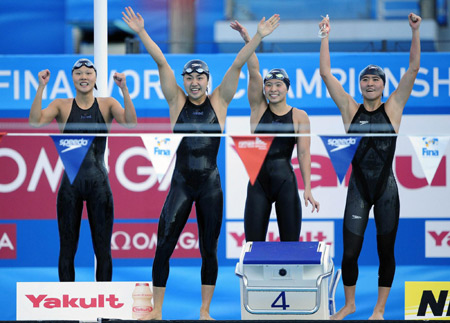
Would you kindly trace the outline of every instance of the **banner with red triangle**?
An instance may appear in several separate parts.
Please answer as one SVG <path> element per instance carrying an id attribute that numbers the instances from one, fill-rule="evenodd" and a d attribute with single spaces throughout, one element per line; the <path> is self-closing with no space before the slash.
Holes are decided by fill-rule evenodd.
<path id="1" fill-rule="evenodd" d="M 262 137 L 254 136 L 231 136 L 234 142 L 236 150 L 245 167 L 249 177 L 251 185 L 255 185 L 254 184 L 267 154 L 274 138 L 273 136 L 260 136 Z"/>
<path id="2" fill-rule="evenodd" d="M 4 136 L 8 133 L 4 132 L 0 132 L 0 143 L 2 140 L 3 136 Z"/>
<path id="3" fill-rule="evenodd" d="M 320 136 L 325 146 L 339 181 L 340 184 L 345 177 L 352 160 L 360 141 L 361 137 L 337 136 Z"/>
<path id="4" fill-rule="evenodd" d="M 175 158 L 177 149 L 180 143 L 183 138 L 183 134 L 172 134 L 158 135 L 147 134 L 140 136 L 143 142 L 149 155 L 149 158 L 157 175 L 158 182 L 161 182 L 168 170 L 171 164 Z"/>
<path id="5" fill-rule="evenodd" d="M 95 137 L 96 136 L 62 136 L 50 135 L 54 143 L 65 169 L 71 184 L 72 184 L 87 153 Z"/>
<path id="6" fill-rule="evenodd" d="M 426 178 L 430 186 L 441 160 L 445 153 L 446 148 L 450 137 L 434 136 L 410 136 L 409 138 L 411 142 L 415 152 Z"/>

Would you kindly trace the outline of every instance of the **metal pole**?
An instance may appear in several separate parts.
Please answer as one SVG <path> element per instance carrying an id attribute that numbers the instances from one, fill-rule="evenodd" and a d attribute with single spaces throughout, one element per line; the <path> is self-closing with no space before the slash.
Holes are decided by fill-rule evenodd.
<path id="1" fill-rule="evenodd" d="M 104 97 L 108 96 L 107 89 L 108 67 L 108 29 L 107 6 L 107 0 L 94 0 L 94 63 L 96 67 L 97 71 L 97 83 L 98 91 L 97 93 L 99 97 Z"/>

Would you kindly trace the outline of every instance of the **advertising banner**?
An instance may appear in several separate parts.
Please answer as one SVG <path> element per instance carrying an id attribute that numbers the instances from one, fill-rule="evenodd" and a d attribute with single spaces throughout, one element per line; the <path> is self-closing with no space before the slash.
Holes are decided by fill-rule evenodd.
<path id="1" fill-rule="evenodd" d="M 47 106 L 53 99 L 71 97 L 75 94 L 71 74 L 71 68 L 74 62 L 81 57 L 73 55 L 13 56 L 0 56 L 0 117 L 27 117 L 38 86 L 37 73 L 44 69 L 49 69 L 51 74 L 49 82 L 44 92 L 42 105 Z M 329 95 L 319 73 L 319 52 L 316 53 L 292 53 L 258 54 L 261 71 L 265 73 L 276 65 L 281 63 L 289 75 L 291 83 L 288 95 L 289 105 L 309 109 L 316 114 L 337 114 L 338 110 Z M 123 98 L 119 88 L 114 83 L 113 76 L 116 71 L 126 73 L 130 94 L 139 116 L 168 116 L 168 106 L 161 89 L 157 66 L 147 54 L 111 55 L 108 61 L 108 94 L 123 102 Z M 450 53 L 438 52 L 421 54 L 421 66 L 411 95 L 404 113 L 417 113 L 426 107 L 428 113 L 448 113 L 450 108 L 450 70 L 447 63 L 450 59 Z M 409 53 L 331 53 L 332 71 L 343 85 L 345 90 L 353 96 L 357 101 L 361 101 L 361 95 L 359 91 L 359 72 L 369 64 L 376 64 L 382 67 L 386 74 L 386 85 L 383 97 L 388 97 L 396 88 L 409 63 Z M 219 85 L 223 77 L 235 58 L 236 54 L 206 54 L 190 55 L 168 54 L 167 59 L 175 74 L 178 84 L 183 87 L 181 72 L 184 65 L 188 60 L 196 58 L 204 60 L 208 63 L 211 73 L 209 88 L 210 93 Z M 246 66 L 241 73 L 237 91 L 229 107 L 229 115 L 248 114 L 247 85 L 248 79 Z"/>
<path id="2" fill-rule="evenodd" d="M 126 320 L 134 319 L 133 314 L 133 292 L 136 286 L 137 282 L 17 282 L 17 297 L 16 316 L 17 320 L 64 320 L 87 321 L 96 322 L 98 318 L 110 318 Z"/>
<path id="3" fill-rule="evenodd" d="M 405 281 L 405 311 L 404 320 L 450 320 L 450 281 L 422 282 L 417 282 Z"/>

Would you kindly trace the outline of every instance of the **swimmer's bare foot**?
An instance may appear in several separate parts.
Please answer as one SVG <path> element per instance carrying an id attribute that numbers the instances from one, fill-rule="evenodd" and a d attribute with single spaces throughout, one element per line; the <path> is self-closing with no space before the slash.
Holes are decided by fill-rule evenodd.
<path id="1" fill-rule="evenodd" d="M 385 313 L 383 313 L 378 311 L 374 311 L 372 315 L 369 318 L 369 320 L 384 320 L 383 314 Z"/>
<path id="2" fill-rule="evenodd" d="M 356 309 L 356 306 L 354 305 L 346 305 L 342 308 L 336 313 L 330 317 L 330 320 L 341 320 L 345 318 L 346 316 L 354 313 Z"/>
<path id="3" fill-rule="evenodd" d="M 202 311 L 201 309 L 200 313 L 200 317 L 199 320 L 214 320 L 207 311 Z"/>
<path id="4" fill-rule="evenodd" d="M 162 313 L 159 311 L 153 310 L 153 311 L 149 313 L 141 318 L 137 319 L 140 320 L 162 320 Z"/>

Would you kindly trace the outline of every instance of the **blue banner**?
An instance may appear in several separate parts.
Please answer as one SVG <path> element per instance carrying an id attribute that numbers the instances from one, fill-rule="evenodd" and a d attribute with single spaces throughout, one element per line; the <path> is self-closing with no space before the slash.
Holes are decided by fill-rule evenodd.
<path id="1" fill-rule="evenodd" d="M 342 183 L 361 139 L 361 137 L 334 136 L 333 136 L 320 136 L 325 146 L 338 178 L 340 183 Z"/>
<path id="2" fill-rule="evenodd" d="M 51 136 L 54 142 L 55 146 L 62 161 L 71 184 L 72 184 L 77 174 L 87 152 L 92 143 L 94 136 Z"/>
<path id="3" fill-rule="evenodd" d="M 73 97 L 75 93 L 71 76 L 71 66 L 81 56 L 69 55 L 45 55 L 41 56 L 0 56 L 0 118 L 27 117 L 38 86 L 37 73 L 44 69 L 49 69 L 51 74 L 49 83 L 43 96 L 43 107 L 47 106 L 53 99 Z M 266 73 L 270 69 L 276 67 L 284 67 L 291 78 L 291 87 L 288 94 L 288 104 L 306 110 L 311 114 L 338 114 L 339 112 L 329 95 L 319 73 L 319 53 L 312 53 L 258 54 L 262 73 Z M 108 65 L 108 94 L 123 102 L 122 94 L 112 78 L 115 71 L 124 72 L 127 76 L 127 84 L 139 117 L 168 116 L 168 107 L 161 89 L 157 66 L 148 54 L 110 55 Z M 450 114 L 450 71 L 447 63 L 450 59 L 450 53 L 422 53 L 421 66 L 411 96 L 406 105 L 405 114 Z M 396 89 L 401 77 L 408 67 L 409 53 L 331 53 L 332 71 L 341 82 L 346 90 L 359 102 L 363 102 L 359 89 L 359 72 L 370 63 L 380 65 L 386 73 L 386 84 L 384 95 L 385 99 Z M 208 63 L 211 73 L 210 93 L 219 85 L 223 77 L 235 58 L 236 54 L 219 54 L 185 55 L 168 54 L 167 59 L 175 73 L 179 85 L 183 87 L 181 72 L 186 61 L 193 58 L 203 59 Z M 235 97 L 229 107 L 229 115 L 246 115 L 250 113 L 247 96 L 247 69 L 244 65 Z"/>

